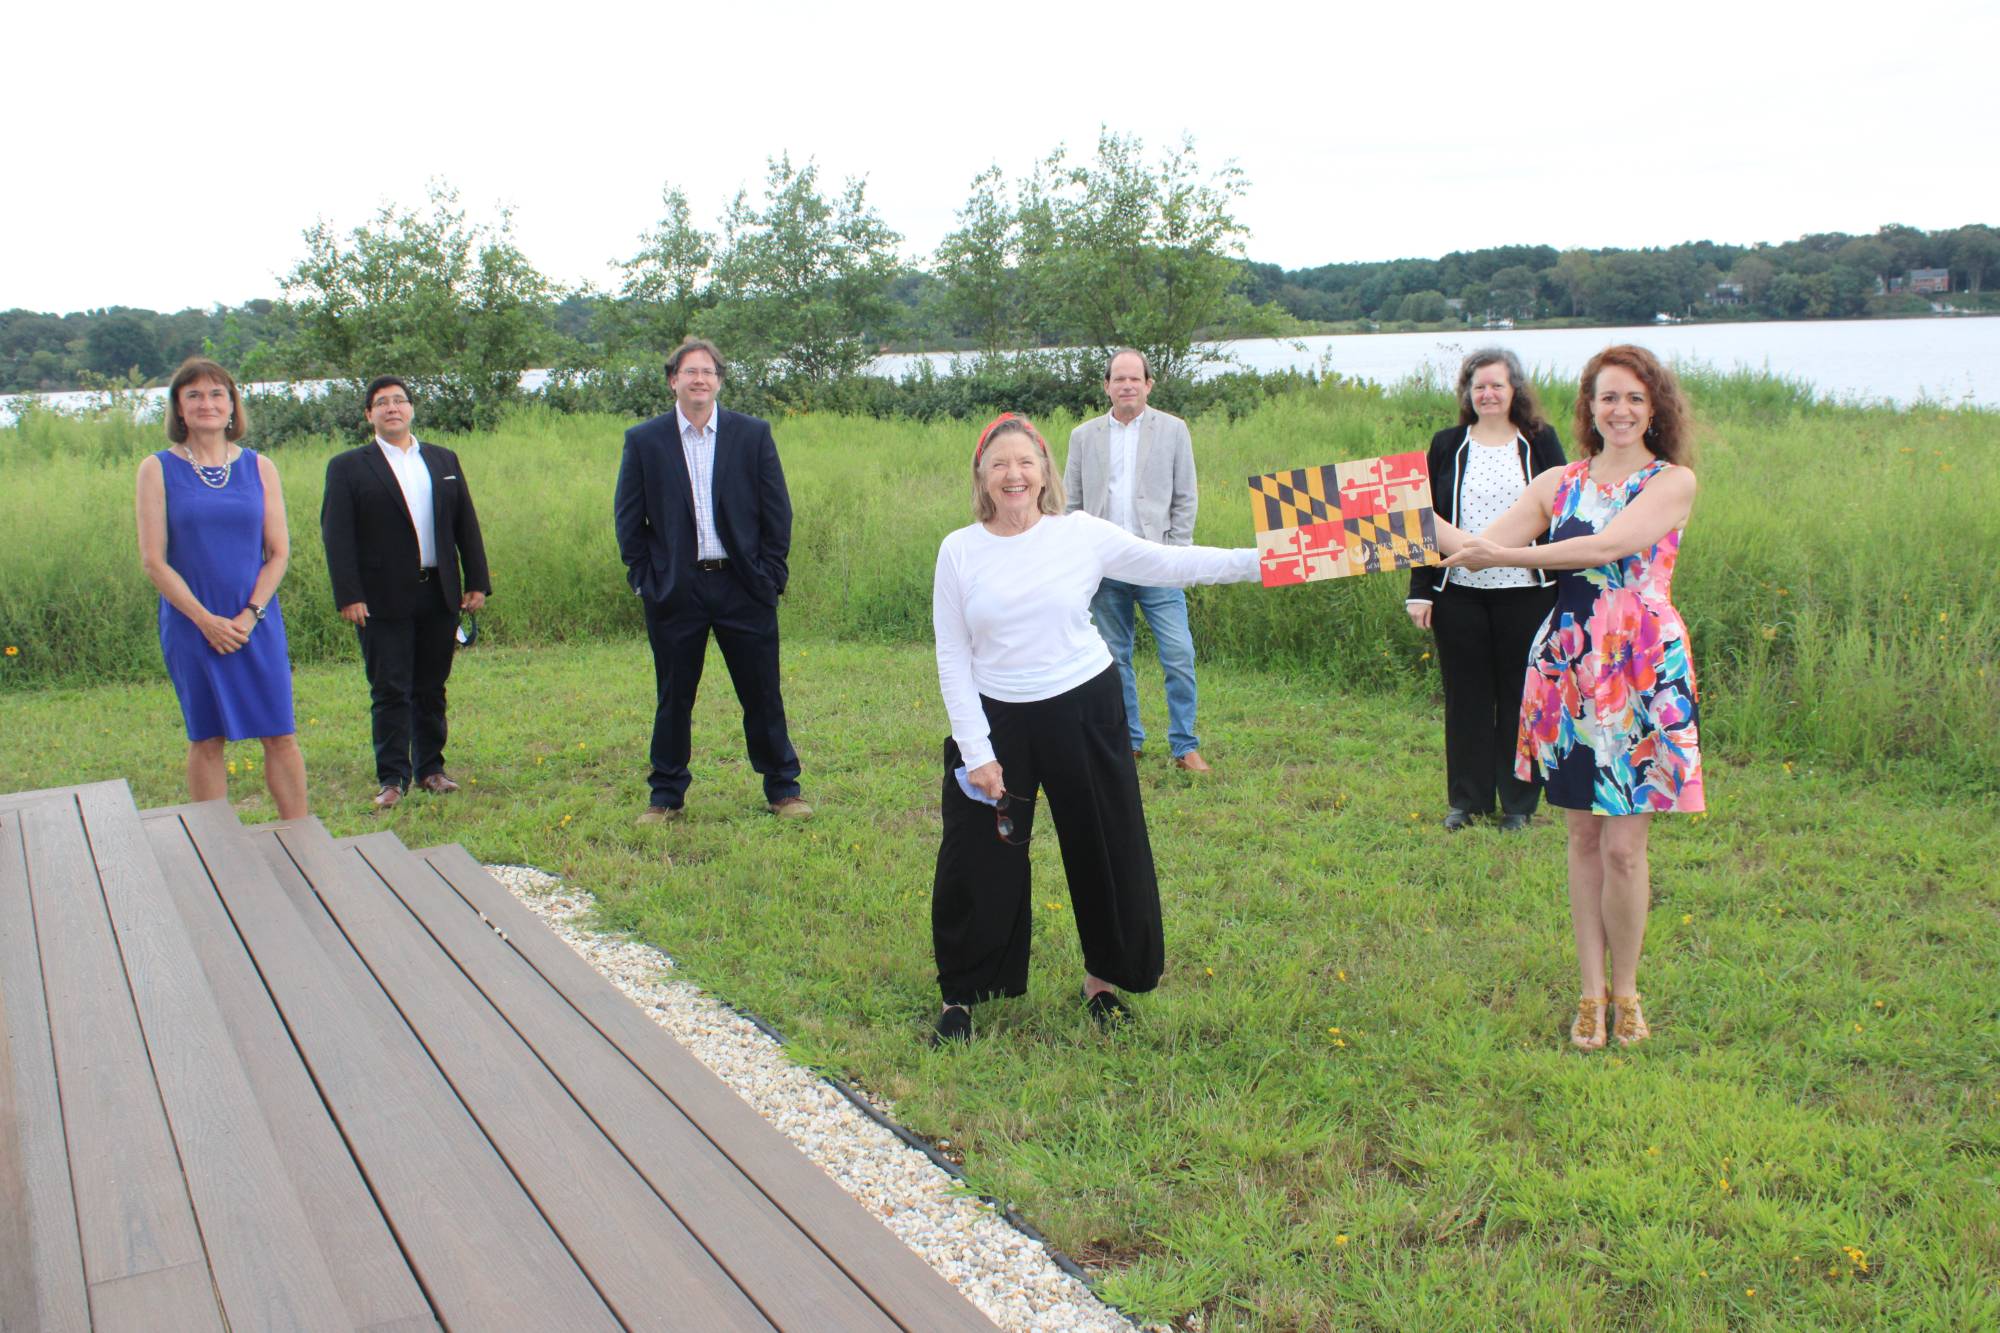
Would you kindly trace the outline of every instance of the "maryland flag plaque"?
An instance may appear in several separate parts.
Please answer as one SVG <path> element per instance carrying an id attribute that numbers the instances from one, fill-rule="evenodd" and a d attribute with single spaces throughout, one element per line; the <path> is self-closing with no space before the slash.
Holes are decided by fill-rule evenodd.
<path id="1" fill-rule="evenodd" d="M 1249 478 L 1263 586 L 1271 587 L 1440 563 L 1426 457 L 1421 451 Z"/>

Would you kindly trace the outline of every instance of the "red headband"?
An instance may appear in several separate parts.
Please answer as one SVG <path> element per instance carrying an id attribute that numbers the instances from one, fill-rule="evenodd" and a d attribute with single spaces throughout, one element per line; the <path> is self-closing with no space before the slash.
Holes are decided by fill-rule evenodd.
<path id="1" fill-rule="evenodd" d="M 986 425 L 981 431 L 973 459 L 973 465 L 976 471 L 985 448 L 1001 426 L 1010 423 L 1017 423 L 1035 443 L 1043 454 L 1047 454 L 1047 447 L 1037 431 L 1028 419 L 1013 412 L 1004 412 Z"/>

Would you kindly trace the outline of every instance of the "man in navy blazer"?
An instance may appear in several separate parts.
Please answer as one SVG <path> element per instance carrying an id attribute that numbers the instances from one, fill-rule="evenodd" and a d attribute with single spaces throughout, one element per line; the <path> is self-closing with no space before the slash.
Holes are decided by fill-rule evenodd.
<path id="1" fill-rule="evenodd" d="M 373 803 L 379 811 L 395 807 L 412 782 L 436 795 L 459 788 L 445 772 L 446 682 L 452 668 L 460 610 L 478 611 L 492 591 L 480 527 L 456 454 L 440 445 L 420 443 L 413 434 L 414 406 L 408 385 L 395 375 L 383 375 L 368 384 L 363 404 L 376 439 L 329 460 L 320 523 L 336 605 L 341 616 L 356 626 L 371 692 L 378 790 Z"/>
<path id="2" fill-rule="evenodd" d="M 780 688 L 777 602 L 787 583 L 792 514 L 788 493 L 768 422 L 719 408 L 717 399 L 726 368 L 718 348 L 706 340 L 687 338 L 665 363 L 676 409 L 628 429 L 613 503 L 616 535 L 631 586 L 642 602 L 656 673 L 656 711 L 650 747 L 650 802 L 638 821 L 646 825 L 680 817 L 690 779 L 691 715 L 712 631 L 744 712 L 745 739 L 751 766 L 761 775 L 770 812 L 784 818 L 809 818 L 813 809 L 800 797 L 800 762 L 789 739 Z"/>

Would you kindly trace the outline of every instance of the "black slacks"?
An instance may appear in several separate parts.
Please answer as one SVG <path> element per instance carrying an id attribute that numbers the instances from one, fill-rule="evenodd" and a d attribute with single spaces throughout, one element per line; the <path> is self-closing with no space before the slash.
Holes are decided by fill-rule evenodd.
<path id="1" fill-rule="evenodd" d="M 1434 595 L 1433 622 L 1444 694 L 1448 807 L 1478 814 L 1492 813 L 1497 795 L 1501 814 L 1530 815 L 1539 803 L 1540 783 L 1515 778 L 1513 768 L 1527 659 L 1535 634 L 1554 603 L 1554 588 L 1469 589 L 1447 583 Z"/>
<path id="2" fill-rule="evenodd" d="M 406 617 L 371 616 L 357 631 L 371 694 L 372 734 L 378 785 L 408 787 L 412 781 L 442 771 L 447 734 L 446 683 L 453 666 L 458 618 L 456 611 L 447 611 L 439 598 L 437 607 Z"/>
<path id="3" fill-rule="evenodd" d="M 1157 986 L 1165 958 L 1157 882 L 1125 716 L 1121 680 L 1114 665 L 1081 686 L 1046 700 L 1012 704 L 981 697 L 1007 792 L 1016 846 L 997 837 L 995 809 L 965 796 L 952 773 L 963 762 L 954 741 L 944 743 L 943 829 L 934 882 L 933 939 L 942 999 L 949 1005 L 1026 992 L 1033 902 L 1028 844 L 1038 822 L 1038 790 L 1055 824 L 1086 969 L 1125 991 L 1146 992 Z"/>
<path id="4" fill-rule="evenodd" d="M 678 808 L 690 783 L 691 715 L 704 666 L 709 634 L 714 634 L 743 712 L 745 744 L 752 768 L 762 776 L 766 801 L 773 802 L 798 795 L 801 765 L 789 738 L 781 692 L 777 609 L 754 598 L 729 571 L 692 570 L 664 603 L 642 598 L 656 675 L 656 711 L 649 752 L 651 805 Z"/>

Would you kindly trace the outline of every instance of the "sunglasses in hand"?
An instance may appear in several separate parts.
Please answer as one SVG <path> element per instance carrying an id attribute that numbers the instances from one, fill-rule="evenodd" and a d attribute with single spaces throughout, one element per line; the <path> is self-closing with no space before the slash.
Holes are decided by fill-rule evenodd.
<path id="1" fill-rule="evenodd" d="M 1014 846 L 1024 846 L 1030 841 L 1030 835 L 1015 836 L 1016 824 L 1009 810 L 1019 810 L 1022 814 L 1022 823 L 1027 823 L 1032 812 L 1033 798 L 1019 796 L 1003 790 L 994 807 L 996 835 L 1004 843 Z"/>

